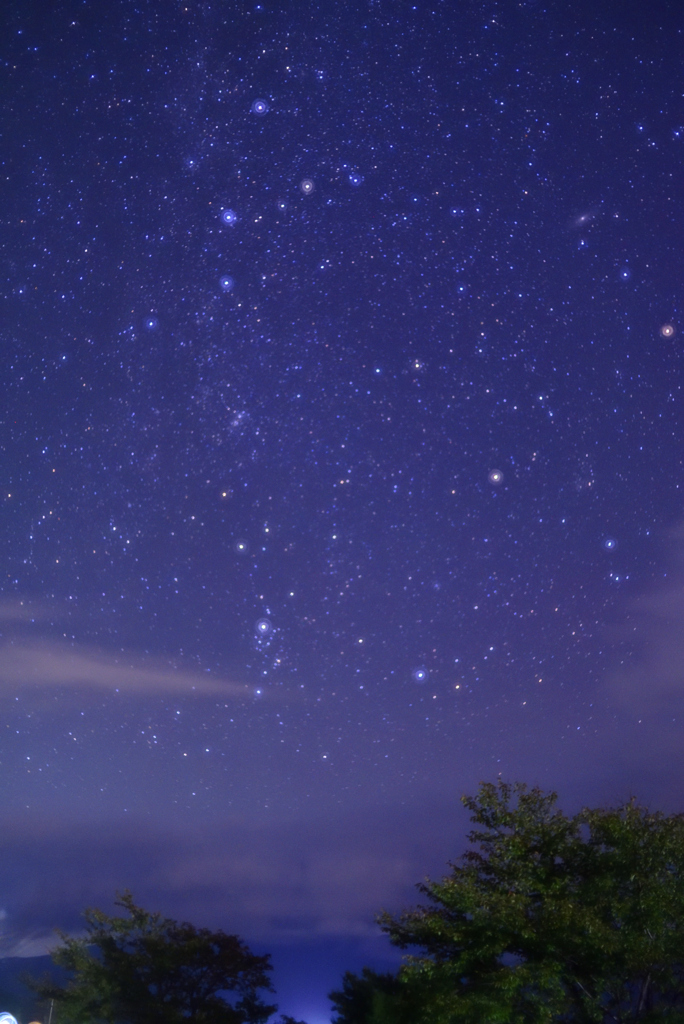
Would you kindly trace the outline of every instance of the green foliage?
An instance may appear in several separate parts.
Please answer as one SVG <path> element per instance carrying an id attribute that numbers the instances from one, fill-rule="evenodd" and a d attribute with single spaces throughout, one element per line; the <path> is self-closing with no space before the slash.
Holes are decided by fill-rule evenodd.
<path id="1" fill-rule="evenodd" d="M 360 977 L 348 971 L 343 976 L 342 990 L 329 993 L 329 998 L 337 1015 L 333 1020 L 333 1024 L 397 1024 L 405 1019 L 407 1008 L 407 996 L 399 979 L 391 974 L 379 974 L 365 967 Z"/>
<path id="2" fill-rule="evenodd" d="M 368 992 L 386 993 L 387 985 L 370 976 L 347 982 L 346 997 L 337 1001 L 338 1024 L 383 1024 L 400 1020 L 417 1024 L 576 1024 L 684 1022 L 684 816 L 652 814 L 630 802 L 616 809 L 584 809 L 572 819 L 553 809 L 557 794 L 502 784 L 482 784 L 477 798 L 462 798 L 479 828 L 467 836 L 480 850 L 469 850 L 442 881 L 418 885 L 429 903 L 396 917 L 384 912 L 378 921 L 397 947 L 420 950 L 407 957 L 394 983 L 395 1004 L 388 1016 Z"/>
<path id="3" fill-rule="evenodd" d="M 60 934 L 63 942 L 52 954 L 54 962 L 74 975 L 65 988 L 48 982 L 34 983 L 41 997 L 55 1000 L 57 1024 L 179 1024 L 188 1020 L 196 1024 L 263 1024 L 276 1008 L 260 1002 L 258 989 L 273 990 L 266 972 L 270 970 L 269 956 L 255 956 L 238 937 L 202 929 L 149 913 L 137 906 L 127 891 L 116 902 L 129 916 L 111 918 L 95 908 L 85 911 L 86 936 L 79 940 Z M 230 992 L 235 998 L 230 1002 L 221 995 Z"/>

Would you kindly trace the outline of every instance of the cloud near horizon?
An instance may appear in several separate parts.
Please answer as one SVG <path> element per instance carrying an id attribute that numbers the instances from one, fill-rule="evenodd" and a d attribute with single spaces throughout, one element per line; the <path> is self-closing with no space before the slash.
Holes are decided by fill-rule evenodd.
<path id="1" fill-rule="evenodd" d="M 10 833 L 0 836 L 0 887 L 6 894 L 7 917 L 0 924 L 0 956 L 37 956 L 56 944 L 55 926 L 75 935 L 83 927 L 82 910 L 94 905 L 111 914 L 115 892 L 130 887 L 138 904 L 180 920 L 238 933 L 250 942 L 277 944 L 308 938 L 382 939 L 374 916 L 385 906 L 394 911 L 416 901 L 415 883 L 428 873 L 441 874 L 450 856 L 460 853 L 464 823 L 454 804 L 415 807 L 357 808 L 322 815 L 301 813 L 294 820 L 252 821 L 241 815 L 227 815 L 224 821 L 198 831 L 187 820 L 170 829 L 142 819 L 81 822 L 14 816 Z"/>

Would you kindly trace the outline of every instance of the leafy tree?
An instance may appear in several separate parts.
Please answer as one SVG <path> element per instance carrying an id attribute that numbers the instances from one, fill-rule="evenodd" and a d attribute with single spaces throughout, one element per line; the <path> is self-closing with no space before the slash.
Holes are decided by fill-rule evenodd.
<path id="1" fill-rule="evenodd" d="M 196 1024 L 263 1024 L 276 1008 L 260 1001 L 258 989 L 274 990 L 266 973 L 271 969 L 269 956 L 254 956 L 240 938 L 168 919 L 137 907 L 128 891 L 115 902 L 127 912 L 127 917 L 110 917 L 95 909 L 85 910 L 86 936 L 77 940 L 60 933 L 63 943 L 52 954 L 54 962 L 74 975 L 65 987 L 47 981 L 33 983 L 41 997 L 55 999 L 58 1024 L 178 1024 L 189 1020 Z M 232 994 L 230 1002 L 222 994 Z"/>
<path id="2" fill-rule="evenodd" d="M 684 815 L 665 816 L 637 806 L 633 799 L 616 809 L 584 809 L 572 819 L 553 809 L 557 794 L 501 782 L 481 785 L 477 798 L 462 798 L 480 829 L 467 836 L 480 850 L 468 850 L 446 878 L 417 886 L 430 902 L 395 918 L 385 911 L 378 921 L 396 946 L 420 950 L 407 957 L 395 981 L 393 1019 L 434 1024 L 611 1024 L 684 1022 Z M 335 993 L 339 1024 L 385 1024 L 377 998 L 390 984 L 366 971 L 361 979 L 346 975 L 344 993 Z"/>
<path id="3" fill-rule="evenodd" d="M 336 1015 L 332 1024 L 384 1024 L 384 1020 L 393 1020 L 399 1012 L 400 983 L 395 975 L 377 973 L 368 968 L 363 968 L 361 976 L 345 971 L 341 990 L 330 992 L 329 997 Z"/>

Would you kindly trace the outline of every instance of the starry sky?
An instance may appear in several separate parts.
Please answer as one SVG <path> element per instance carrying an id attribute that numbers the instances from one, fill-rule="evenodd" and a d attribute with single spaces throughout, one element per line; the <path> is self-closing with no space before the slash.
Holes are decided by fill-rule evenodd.
<path id="1" fill-rule="evenodd" d="M 681 309 L 684 128 L 683 15 L 678 2 L 523 0 L 263 0 L 8 1 L 0 33 L 0 464 L 1 946 L 3 955 L 34 955 L 49 947 L 54 926 L 76 931 L 85 905 L 111 910 L 114 890 L 126 887 L 149 909 L 243 935 L 257 951 L 272 951 L 280 1008 L 320 1024 L 343 970 L 397 963 L 373 916 L 415 902 L 414 883 L 461 855 L 469 822 L 458 798 L 499 777 L 556 789 L 565 812 L 630 796 L 667 810 L 683 809 L 684 567 Z"/>

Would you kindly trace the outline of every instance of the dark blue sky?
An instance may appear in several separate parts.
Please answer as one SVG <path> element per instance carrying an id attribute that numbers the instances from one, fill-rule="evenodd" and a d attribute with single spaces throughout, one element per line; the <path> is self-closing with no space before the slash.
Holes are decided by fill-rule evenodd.
<path id="1" fill-rule="evenodd" d="M 5 955 L 43 951 L 55 926 L 75 930 L 85 904 L 111 909 L 115 888 L 129 887 L 144 907 L 238 933 L 274 956 L 281 1008 L 319 1024 L 343 969 L 396 962 L 373 917 L 414 901 L 413 884 L 461 854 L 468 823 L 458 797 L 499 776 L 557 789 L 563 810 L 635 796 L 665 810 L 681 809 L 684 632 L 681 313 L 684 120 L 681 7 L 678 3 L 442 2 L 277 3 L 61 0 L 5 3 L 0 38 L 0 379 L 2 383 L 0 513 L 0 697 L 3 723 L 2 946 Z"/>

